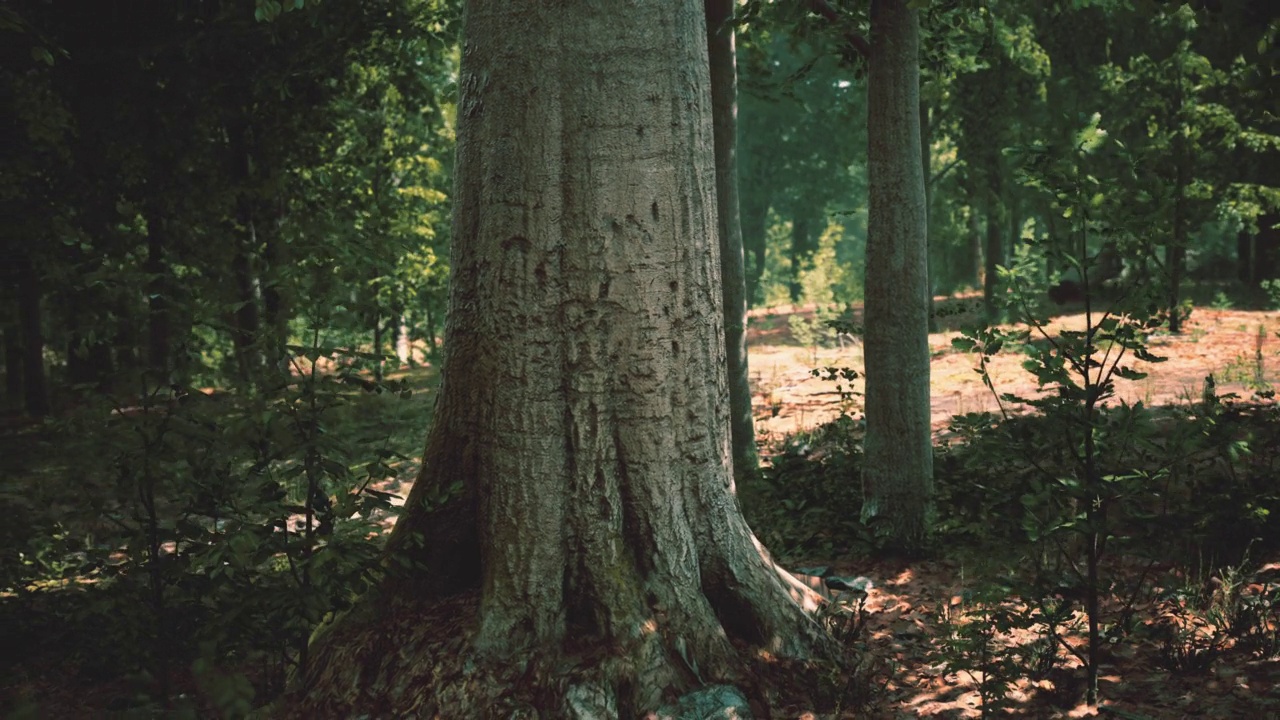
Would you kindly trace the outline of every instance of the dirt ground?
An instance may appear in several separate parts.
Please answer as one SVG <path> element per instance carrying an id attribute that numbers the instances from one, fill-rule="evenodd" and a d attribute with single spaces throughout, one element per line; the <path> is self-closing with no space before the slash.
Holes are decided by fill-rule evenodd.
<path id="1" fill-rule="evenodd" d="M 1195 309 L 1181 336 L 1157 335 L 1150 339 L 1151 351 L 1168 359 L 1157 366 L 1138 361 L 1133 368 L 1151 373 L 1141 381 L 1117 380 L 1117 399 L 1154 405 L 1179 403 L 1200 399 L 1206 376 L 1213 374 L 1219 395 L 1235 392 L 1244 400 L 1250 397 L 1259 381 L 1280 384 L 1280 312 Z M 813 307 L 751 312 L 748 333 L 749 364 L 757 418 L 757 432 L 763 441 L 817 426 L 837 416 L 841 402 L 834 383 L 811 376 L 815 367 L 846 366 L 862 371 L 862 344 L 846 341 L 844 348 L 827 346 L 803 347 L 793 338 L 787 319 L 794 313 L 813 319 Z M 932 414 L 935 431 L 944 431 L 952 415 L 985 411 L 998 412 L 997 402 L 975 371 L 978 356 L 953 349 L 952 340 L 960 335 L 959 330 L 949 329 L 929 336 L 932 357 Z M 991 372 L 997 391 L 1034 395 L 1035 379 L 1019 366 L 1025 356 L 1006 350 L 991 362 Z M 1049 330 L 1084 328 L 1086 316 L 1081 313 L 1056 317 Z M 855 380 L 852 388 L 860 393 L 864 383 Z M 951 325 L 964 321 L 964 317 L 953 317 Z"/>

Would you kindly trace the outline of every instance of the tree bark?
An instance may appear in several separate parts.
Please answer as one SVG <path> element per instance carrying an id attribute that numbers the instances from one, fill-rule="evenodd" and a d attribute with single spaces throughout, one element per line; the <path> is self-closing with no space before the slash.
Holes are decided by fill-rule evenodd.
<path id="1" fill-rule="evenodd" d="M 932 452 L 930 424 L 926 226 L 919 109 L 918 17 L 905 0 L 874 0 L 872 4 L 872 47 L 868 83 L 868 150 L 870 191 L 865 286 L 866 426 L 863 477 L 863 519 L 880 525 L 879 531 L 887 550 L 911 553 L 922 548 L 930 527 L 932 478 Z"/>
<path id="2" fill-rule="evenodd" d="M 735 481 L 739 484 L 756 476 L 759 461 L 755 438 L 746 341 L 747 315 L 743 237 L 740 219 L 736 149 L 737 90 L 733 0 L 705 0 L 708 41 L 716 178 L 717 211 L 730 414 L 731 450 Z"/>
<path id="3" fill-rule="evenodd" d="M 420 474 L 387 548 L 390 572 L 378 595 L 315 643 L 302 712 L 314 717 L 347 716 L 376 702 L 381 716 L 408 716 L 436 702 L 432 716 L 469 717 L 493 713 L 508 691 L 440 679 L 421 645 L 396 633 L 409 626 L 373 606 L 400 608 L 432 598 L 454 598 L 478 586 L 478 615 L 463 651 L 481 675 L 508 666 L 543 693 L 537 707 L 550 716 L 567 717 L 573 688 L 592 687 L 613 711 L 599 716 L 634 717 L 655 708 L 663 696 L 714 678 L 742 677 L 734 638 L 792 657 L 827 652 L 826 640 L 747 528 L 733 496 L 706 26 L 702 7 L 691 4 L 475 1 L 467 3 L 461 68 L 450 299 L 445 328 L 443 380 Z"/>

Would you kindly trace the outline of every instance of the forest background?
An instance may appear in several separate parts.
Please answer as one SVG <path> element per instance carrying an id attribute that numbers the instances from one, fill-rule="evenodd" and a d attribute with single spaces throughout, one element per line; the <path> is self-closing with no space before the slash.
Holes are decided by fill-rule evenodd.
<path id="1" fill-rule="evenodd" d="M 886 557 L 893 536 L 862 517 L 863 320 L 868 232 L 867 65 L 856 44 L 871 22 L 864 3 L 749 3 L 737 5 L 737 171 L 754 439 L 760 465 L 736 467 L 742 510 L 759 538 L 836 608 L 823 620 L 857 656 L 778 686 L 776 706 L 834 715 L 851 712 L 1046 716 L 1107 697 L 1141 718 L 1275 713 L 1280 631 L 1278 417 L 1272 389 L 1280 356 L 1280 86 L 1276 81 L 1280 24 L 1268 2 L 914 2 L 920 25 L 918 116 L 927 231 L 933 482 L 931 539 L 922 552 Z M 0 605 L 6 706 L 25 717 L 126 713 L 240 717 L 275 700 L 308 666 L 311 633 L 378 580 L 382 542 L 417 471 L 445 352 L 462 7 L 436 0 L 225 2 L 183 4 L 14 2 L 0 9 L 0 83 L 6 140 L 0 159 L 0 295 L 5 413 L 0 431 Z"/>

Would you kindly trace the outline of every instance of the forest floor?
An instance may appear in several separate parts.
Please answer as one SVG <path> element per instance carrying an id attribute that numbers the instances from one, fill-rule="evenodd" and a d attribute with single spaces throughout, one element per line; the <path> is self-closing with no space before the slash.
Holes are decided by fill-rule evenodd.
<path id="1" fill-rule="evenodd" d="M 870 578 L 863 639 L 880 666 L 873 705 L 836 716 L 807 714 L 791 708 L 779 708 L 772 717 L 983 718 L 979 690 L 987 676 L 959 669 L 946 645 L 957 626 L 991 608 L 973 599 L 988 579 L 982 576 L 1001 560 L 974 561 L 978 548 L 948 548 L 942 557 L 926 560 L 852 560 L 839 553 L 781 555 L 787 566 L 825 565 L 838 575 Z M 1083 706 L 1078 661 L 1063 650 L 1053 672 L 1035 679 L 1013 678 L 1003 694 L 1008 712 L 986 715 L 1040 718 L 1107 716 L 1135 720 L 1172 720 L 1180 718 L 1280 718 L 1280 658 L 1258 659 L 1223 642 L 1212 647 L 1212 662 L 1193 672 L 1172 672 L 1161 667 L 1168 662 L 1152 642 L 1122 642 L 1103 659 L 1101 684 L 1103 710 Z M 1200 400 L 1206 376 L 1214 375 L 1218 395 L 1233 393 L 1246 401 L 1267 384 L 1280 384 L 1280 312 L 1197 309 L 1181 335 L 1151 337 L 1152 351 L 1169 359 L 1153 368 L 1145 380 L 1117 382 L 1119 399 L 1153 405 L 1185 405 Z M 753 311 L 748 337 L 758 436 L 767 461 L 790 435 L 813 430 L 845 410 L 859 415 L 857 398 L 843 399 L 833 383 L 812 376 L 815 367 L 849 366 L 861 372 L 862 350 L 857 342 L 834 348 L 834 334 L 803 347 L 792 334 L 795 315 L 815 326 L 812 307 Z M 373 423 L 395 436 L 396 447 L 408 457 L 393 464 L 399 477 L 377 487 L 404 497 L 416 473 L 416 459 L 438 379 L 434 367 L 390 374 L 390 379 L 407 379 L 416 391 L 408 404 L 371 396 L 353 407 L 350 422 Z M 82 491 L 75 483 L 43 482 L 65 475 L 52 437 L 42 439 L 34 429 L 0 427 L 1 497 L 26 497 L 25 480 L 42 480 L 50 508 L 68 507 Z M 953 349 L 954 327 L 931 335 L 934 431 L 939 440 L 946 439 L 952 415 L 999 409 L 975 370 L 976 355 Z M 102 717 L 96 691 L 65 677 L 24 677 L 17 684 L 46 699 L 44 709 L 64 708 L 63 717 Z M 1024 356 L 1008 351 L 992 359 L 991 372 L 998 391 L 1035 394 L 1035 379 L 1019 366 Z M 1251 557 L 1252 575 L 1241 582 L 1242 593 L 1280 586 L 1280 557 Z M 1155 586 L 1150 597 L 1134 607 L 1152 617 L 1160 613 Z M 1067 314 L 1054 319 L 1054 328 L 1082 326 L 1083 315 Z M 1146 570 L 1122 566 L 1113 569 L 1129 580 Z M 1168 579 L 1181 572 L 1170 566 L 1156 569 Z M 1184 575 L 1182 581 L 1204 585 L 1210 579 Z M 947 322 L 957 326 L 966 317 L 950 314 Z M 10 689 L 0 682 L 0 702 Z M 61 652 L 50 646 L 43 655 Z"/>

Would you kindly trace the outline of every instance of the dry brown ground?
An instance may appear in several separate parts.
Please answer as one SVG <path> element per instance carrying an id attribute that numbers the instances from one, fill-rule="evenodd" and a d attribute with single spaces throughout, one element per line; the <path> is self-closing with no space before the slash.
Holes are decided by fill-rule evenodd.
<path id="1" fill-rule="evenodd" d="M 1151 339 L 1151 350 L 1168 359 L 1157 365 L 1137 362 L 1134 368 L 1151 373 L 1141 381 L 1117 380 L 1118 397 L 1131 403 L 1168 404 L 1200 399 L 1205 377 L 1214 374 L 1219 394 L 1234 392 L 1247 399 L 1252 393 L 1249 385 L 1255 374 L 1259 326 L 1265 331 L 1261 348 L 1263 380 L 1280 385 L 1280 312 L 1196 309 L 1181 336 L 1157 335 Z M 838 415 L 840 400 L 833 383 L 811 376 L 814 367 L 847 366 L 862 371 L 862 345 L 850 344 L 845 349 L 800 347 L 790 332 L 787 318 L 795 312 L 812 319 L 813 308 L 752 311 L 748 331 L 749 362 L 759 434 L 765 440 L 819 425 Z M 944 429 L 953 415 L 981 411 L 997 411 L 997 403 L 976 372 L 976 355 L 955 350 L 950 343 L 961 334 L 956 329 L 931 334 L 929 343 L 932 354 L 932 413 L 935 430 Z M 1036 391 L 1034 378 L 1019 366 L 1026 356 L 1007 351 L 995 357 L 990 369 L 997 391 L 1031 394 Z M 1085 316 L 1081 313 L 1056 317 L 1048 331 L 1083 329 Z M 860 392 L 864 386 L 859 379 L 853 387 Z M 771 406 L 780 408 L 774 417 Z"/>

